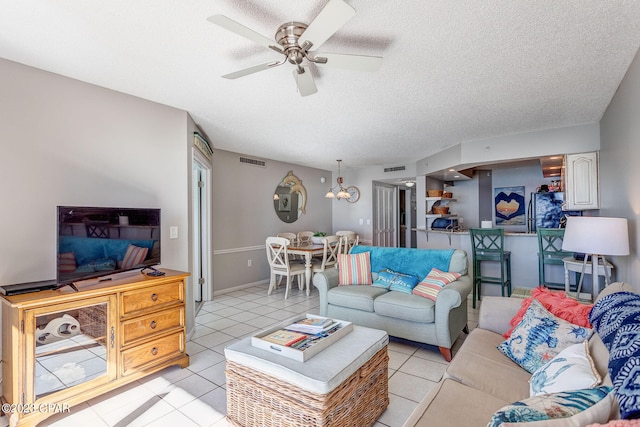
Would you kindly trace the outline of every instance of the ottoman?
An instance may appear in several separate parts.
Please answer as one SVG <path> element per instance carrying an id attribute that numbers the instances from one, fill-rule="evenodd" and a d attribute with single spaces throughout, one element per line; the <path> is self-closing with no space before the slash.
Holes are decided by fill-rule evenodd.
<path id="1" fill-rule="evenodd" d="M 384 331 L 364 327 L 354 326 L 351 332 L 303 363 L 252 346 L 250 336 L 225 348 L 226 367 L 227 419 L 232 425 L 245 427 L 258 426 L 298 426 L 302 427 L 317 426 L 372 426 L 388 405 L 388 357 L 387 352 L 388 334 Z"/>

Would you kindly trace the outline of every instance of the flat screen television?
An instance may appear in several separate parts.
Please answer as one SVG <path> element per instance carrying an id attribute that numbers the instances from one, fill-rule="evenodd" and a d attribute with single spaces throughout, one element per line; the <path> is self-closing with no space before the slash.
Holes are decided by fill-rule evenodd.
<path id="1" fill-rule="evenodd" d="M 76 206 L 57 206 L 58 221 L 57 234 L 57 285 L 64 285 L 87 279 L 105 276 L 124 271 L 149 267 L 159 264 L 161 259 L 160 236 L 160 209 L 148 208 L 80 207 Z"/>

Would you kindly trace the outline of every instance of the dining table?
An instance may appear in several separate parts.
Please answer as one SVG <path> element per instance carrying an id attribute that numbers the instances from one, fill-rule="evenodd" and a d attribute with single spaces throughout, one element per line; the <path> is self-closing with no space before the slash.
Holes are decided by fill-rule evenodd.
<path id="1" fill-rule="evenodd" d="M 298 255 L 304 256 L 305 262 L 305 270 L 306 292 L 307 296 L 311 295 L 310 294 L 310 286 L 312 275 L 312 260 L 314 255 L 323 255 L 325 249 L 323 244 L 317 244 L 312 243 L 308 244 L 304 244 L 289 246 L 287 249 L 289 254 Z"/>

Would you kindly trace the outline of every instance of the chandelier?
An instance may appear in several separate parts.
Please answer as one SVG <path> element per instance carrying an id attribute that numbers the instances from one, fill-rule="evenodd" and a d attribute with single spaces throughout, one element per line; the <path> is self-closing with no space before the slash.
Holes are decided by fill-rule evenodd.
<path id="1" fill-rule="evenodd" d="M 345 189 L 342 184 L 343 184 L 343 179 L 340 173 L 340 166 L 342 160 L 337 160 L 338 164 L 338 176 L 336 180 L 337 181 L 337 185 L 329 189 L 325 196 L 326 198 L 349 199 L 351 195 Z"/>

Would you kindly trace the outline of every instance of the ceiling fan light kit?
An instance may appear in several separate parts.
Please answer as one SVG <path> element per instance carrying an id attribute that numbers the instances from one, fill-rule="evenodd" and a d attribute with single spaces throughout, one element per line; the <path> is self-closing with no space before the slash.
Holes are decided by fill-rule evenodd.
<path id="1" fill-rule="evenodd" d="M 215 15 L 208 18 L 209 21 L 256 43 L 282 54 L 284 58 L 279 61 L 262 64 L 221 76 L 228 79 L 234 79 L 242 77 L 282 65 L 287 62 L 295 66 L 293 74 L 300 96 L 308 96 L 318 91 L 309 67 L 302 65 L 304 61 L 314 64 L 324 65 L 336 68 L 370 72 L 377 71 L 381 66 L 382 58 L 373 56 L 323 53 L 312 54 L 311 52 L 319 47 L 355 15 L 355 10 L 342 0 L 330 0 L 314 20 L 309 25 L 294 21 L 280 25 L 275 34 L 275 42 L 264 36 L 223 15 Z"/>

